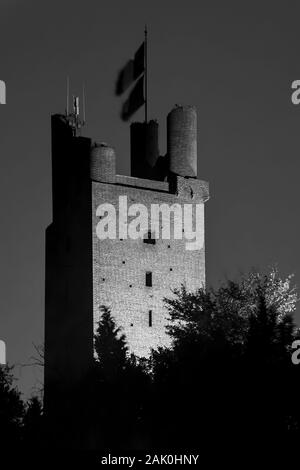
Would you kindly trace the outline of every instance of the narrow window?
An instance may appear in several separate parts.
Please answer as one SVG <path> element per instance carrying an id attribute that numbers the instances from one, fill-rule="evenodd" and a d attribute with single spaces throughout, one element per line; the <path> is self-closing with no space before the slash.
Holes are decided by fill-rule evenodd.
<path id="1" fill-rule="evenodd" d="M 152 310 L 149 310 L 148 321 L 149 319 L 149 327 L 152 327 Z"/>
<path id="2" fill-rule="evenodd" d="M 155 244 L 156 242 L 155 238 L 154 237 L 151 232 L 152 231 L 148 231 L 145 237 L 144 238 L 144 243 L 151 244 Z"/>
<path id="3" fill-rule="evenodd" d="M 152 272 L 146 272 L 146 286 L 148 287 L 152 287 Z"/>

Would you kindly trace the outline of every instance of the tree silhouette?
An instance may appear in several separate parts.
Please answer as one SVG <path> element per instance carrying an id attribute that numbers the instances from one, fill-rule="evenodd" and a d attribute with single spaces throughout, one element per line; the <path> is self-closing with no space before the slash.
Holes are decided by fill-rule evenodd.
<path id="1" fill-rule="evenodd" d="M 125 335 L 121 333 L 121 328 L 116 326 L 115 320 L 113 318 L 109 309 L 105 306 L 100 306 L 101 316 L 97 328 L 94 340 L 95 352 L 97 356 L 99 372 L 105 380 L 110 381 L 119 380 L 120 377 L 124 372 L 126 368 L 128 360 L 127 356 L 128 350 Z"/>
<path id="2" fill-rule="evenodd" d="M 37 396 L 34 396 L 28 400 L 23 419 L 23 425 L 24 443 L 26 447 L 34 448 L 40 447 L 44 445 L 44 432 L 43 409 L 42 404 Z"/>
<path id="3" fill-rule="evenodd" d="M 126 338 L 107 307 L 102 306 L 94 338 L 94 358 L 89 377 L 84 376 L 80 384 L 58 403 L 65 411 L 60 422 L 54 422 L 54 433 L 64 440 L 63 444 L 76 448 L 110 450 L 196 450 L 225 442 L 236 449 L 240 443 L 249 443 L 253 452 L 253 438 L 265 444 L 267 439 L 300 434 L 300 409 L 298 395 L 300 384 L 299 369 L 291 363 L 292 342 L 300 336 L 293 319 L 297 298 L 291 276 L 282 280 L 275 269 L 266 274 L 252 273 L 242 276 L 239 282 L 228 281 L 217 289 L 199 290 L 189 293 L 184 286 L 174 291 L 173 297 L 165 300 L 170 320 L 167 331 L 171 338 L 171 346 L 153 350 L 149 359 L 139 358 L 129 353 Z M 36 397 L 31 398 L 25 407 L 13 382 L 11 368 L 3 366 L 0 370 L 0 436 L 4 445 L 17 447 L 22 444 L 29 448 L 50 444 L 44 431 L 44 419 L 41 404 Z M 64 436 L 67 428 L 69 436 Z"/>
<path id="4" fill-rule="evenodd" d="M 20 393 L 13 384 L 14 379 L 12 373 L 13 368 L 6 365 L 1 365 L 0 368 L 0 436 L 1 448 L 4 452 L 9 448 L 15 447 L 15 448 L 21 444 L 22 432 L 22 420 L 24 412 L 24 407 Z"/>
<path id="5" fill-rule="evenodd" d="M 147 369 L 144 361 L 140 361 L 133 355 L 129 355 L 125 336 L 117 325 L 111 314 L 110 309 L 102 305 L 100 318 L 97 327 L 94 341 L 96 357 L 92 382 L 93 405 L 94 425 L 96 440 L 96 447 L 101 441 L 102 447 L 113 448 L 135 448 L 141 437 L 141 423 L 143 423 L 144 404 L 146 400 L 150 379 L 147 373 Z"/>
<path id="6" fill-rule="evenodd" d="M 170 322 L 167 330 L 172 340 L 172 346 L 154 351 L 151 358 L 156 404 L 156 419 L 164 415 L 164 423 L 156 434 L 157 444 L 198 447 L 200 442 L 228 438 L 237 440 L 241 435 L 245 439 L 250 436 L 283 435 L 291 429 L 299 429 L 299 406 L 296 402 L 296 397 L 289 398 L 299 381 L 299 373 L 291 362 L 291 345 L 298 332 L 292 317 L 297 300 L 296 292 L 291 283 L 291 276 L 284 280 L 280 278 L 276 269 L 267 274 L 251 273 L 237 282 L 230 281 L 215 290 L 188 292 L 184 286 L 176 290 L 174 297 L 165 300 L 169 312 Z"/>

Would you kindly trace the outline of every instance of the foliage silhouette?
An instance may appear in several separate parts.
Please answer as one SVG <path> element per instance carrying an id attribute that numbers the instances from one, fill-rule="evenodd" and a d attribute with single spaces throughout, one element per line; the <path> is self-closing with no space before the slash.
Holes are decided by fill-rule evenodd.
<path id="1" fill-rule="evenodd" d="M 25 448 L 37 448 L 44 447 L 45 444 L 43 412 L 43 407 L 41 402 L 37 396 L 32 396 L 28 401 L 25 410 L 23 418 L 23 434 L 24 444 Z"/>
<path id="2" fill-rule="evenodd" d="M 151 359 L 157 399 L 161 398 L 157 416 L 165 415 L 164 426 L 160 428 L 159 435 L 154 436 L 157 445 L 198 448 L 200 443 L 219 440 L 257 437 L 283 435 L 292 430 L 299 430 L 299 407 L 296 403 L 295 396 L 291 399 L 299 381 L 299 371 L 292 365 L 290 347 L 298 332 L 292 317 L 297 300 L 295 289 L 291 285 L 291 276 L 282 281 L 275 269 L 265 276 L 255 273 L 243 277 L 239 283 L 230 281 L 216 290 L 199 290 L 194 293 L 187 292 L 184 286 L 175 291 L 175 297 L 166 300 L 170 316 L 170 324 L 167 328 L 172 340 L 172 346 L 169 350 L 161 349 L 153 353 Z"/>
<path id="3" fill-rule="evenodd" d="M 125 336 L 115 322 L 108 308 L 103 305 L 94 340 L 96 357 L 92 381 L 92 392 L 93 398 L 92 403 L 96 404 L 94 411 L 94 436 L 97 436 L 95 446 L 101 442 L 103 447 L 112 448 L 134 448 L 139 447 L 142 434 L 141 429 L 143 421 L 142 416 L 144 403 L 150 384 L 150 379 L 145 365 L 145 361 L 141 361 L 133 355 L 129 355 Z"/>
<path id="4" fill-rule="evenodd" d="M 12 373 L 13 368 L 6 365 L 1 365 L 0 368 L 0 437 L 1 447 L 4 453 L 9 448 L 16 447 L 20 445 L 22 441 L 22 421 L 24 413 L 24 405 L 21 399 L 20 393 L 13 384 L 14 379 Z"/>
<path id="5" fill-rule="evenodd" d="M 58 421 L 54 421 L 54 432 L 60 445 L 76 449 L 127 450 L 200 450 L 211 444 L 229 443 L 228 449 L 242 441 L 253 443 L 254 438 L 263 443 L 270 439 L 300 436 L 300 409 L 298 395 L 300 384 L 300 368 L 293 365 L 291 359 L 293 341 L 300 336 L 293 317 L 298 298 L 290 276 L 282 281 L 276 269 L 267 274 L 251 273 L 242 277 L 239 282 L 228 281 L 217 289 L 188 292 L 184 286 L 174 291 L 172 298 L 164 300 L 170 316 L 167 331 L 171 338 L 171 346 L 153 350 L 149 358 L 139 358 L 130 353 L 125 336 L 106 306 L 102 305 L 94 339 L 95 355 L 88 375 L 83 378 L 81 383 L 66 392 L 58 404 Z M 11 369 L 3 366 L 0 370 L 0 428 L 2 441 L 15 446 L 23 443 L 26 447 L 52 446 L 53 442 L 48 440 L 41 403 L 34 397 L 24 406 L 19 393 L 14 387 Z"/>

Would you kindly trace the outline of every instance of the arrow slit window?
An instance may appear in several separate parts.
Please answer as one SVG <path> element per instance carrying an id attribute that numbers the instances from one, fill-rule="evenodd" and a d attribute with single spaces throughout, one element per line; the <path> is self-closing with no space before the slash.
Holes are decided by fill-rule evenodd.
<path id="1" fill-rule="evenodd" d="M 146 272 L 146 274 L 145 283 L 147 287 L 152 287 L 152 272 Z"/>

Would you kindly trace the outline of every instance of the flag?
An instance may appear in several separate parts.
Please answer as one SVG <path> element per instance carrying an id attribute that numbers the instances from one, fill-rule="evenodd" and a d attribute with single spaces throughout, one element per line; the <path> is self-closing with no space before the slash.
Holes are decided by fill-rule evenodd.
<path id="1" fill-rule="evenodd" d="M 122 70 L 120 72 L 116 83 L 116 87 L 115 91 L 116 95 L 120 95 L 131 85 L 134 80 L 134 62 L 133 60 L 129 60 Z"/>
<path id="2" fill-rule="evenodd" d="M 139 108 L 139 107 L 143 105 L 145 101 L 144 96 L 144 76 L 142 76 L 136 83 L 129 95 L 129 96 L 125 102 L 124 102 L 121 113 L 121 118 L 125 121 L 127 121 Z"/>
<path id="3" fill-rule="evenodd" d="M 134 59 L 134 79 L 136 79 L 144 72 L 145 66 L 144 61 L 145 63 L 145 42 L 143 42 L 135 54 Z"/>
<path id="4" fill-rule="evenodd" d="M 144 69 L 145 47 L 144 41 L 134 55 L 134 59 L 129 60 L 123 68 L 119 73 L 116 85 L 115 91 L 116 95 L 120 95 L 127 90 L 130 85 L 143 73 Z"/>

